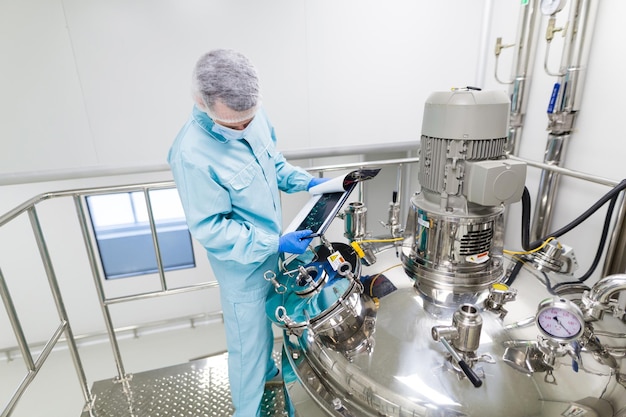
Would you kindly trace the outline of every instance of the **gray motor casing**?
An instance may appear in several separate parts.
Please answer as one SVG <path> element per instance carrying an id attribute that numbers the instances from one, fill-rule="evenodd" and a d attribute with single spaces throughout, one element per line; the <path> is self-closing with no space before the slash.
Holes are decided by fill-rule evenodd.
<path id="1" fill-rule="evenodd" d="M 426 298 L 439 306 L 478 301 L 492 284 L 502 278 L 503 215 L 504 205 L 519 201 L 523 193 L 526 170 L 526 164 L 508 159 L 505 154 L 510 106 L 508 97 L 504 91 L 482 91 L 471 89 L 458 89 L 446 92 L 436 92 L 430 95 L 425 104 L 421 141 L 418 179 L 422 190 L 411 199 L 403 250 L 403 264 L 408 274 L 416 279 L 415 285 Z"/>

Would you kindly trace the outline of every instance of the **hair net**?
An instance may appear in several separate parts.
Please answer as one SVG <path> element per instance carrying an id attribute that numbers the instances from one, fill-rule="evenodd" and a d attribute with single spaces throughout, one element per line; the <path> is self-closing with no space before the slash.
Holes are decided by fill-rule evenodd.
<path id="1" fill-rule="evenodd" d="M 193 76 L 193 82 L 194 94 L 206 105 L 204 109 L 212 119 L 229 123 L 236 123 L 252 118 L 256 112 L 259 100 L 259 85 L 257 71 L 249 59 L 237 51 L 225 49 L 218 49 L 209 52 L 202 56 L 196 64 Z M 215 108 L 218 101 L 225 105 Z"/>

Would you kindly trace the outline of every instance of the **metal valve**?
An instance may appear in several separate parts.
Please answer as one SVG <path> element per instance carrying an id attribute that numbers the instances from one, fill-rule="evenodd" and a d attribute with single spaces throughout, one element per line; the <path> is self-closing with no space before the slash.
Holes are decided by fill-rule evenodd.
<path id="1" fill-rule="evenodd" d="M 507 302 L 516 300 L 517 290 L 513 289 L 502 283 L 494 283 L 489 289 L 489 294 L 487 298 L 484 302 L 485 309 L 497 313 L 502 320 L 508 312 L 503 306 Z"/>
<path id="2" fill-rule="evenodd" d="M 431 330 L 431 334 L 434 340 L 441 342 L 474 386 L 478 388 L 482 385 L 482 381 L 459 353 L 460 351 L 464 356 L 475 357 L 475 353 L 479 346 L 479 340 L 483 322 L 477 308 L 471 304 L 462 304 L 454 314 L 451 326 L 434 326 Z"/>

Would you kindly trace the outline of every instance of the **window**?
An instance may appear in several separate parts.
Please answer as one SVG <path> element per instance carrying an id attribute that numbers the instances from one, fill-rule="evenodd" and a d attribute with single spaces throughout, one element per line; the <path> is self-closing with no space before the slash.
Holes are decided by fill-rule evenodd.
<path id="1" fill-rule="evenodd" d="M 106 279 L 111 279 L 155 273 L 158 271 L 156 256 L 151 234 L 147 204 L 143 191 L 88 196 L 87 203 Z M 156 228 L 161 258 L 164 270 L 171 270 L 196 267 L 191 238 L 185 220 L 183 210 L 176 189 L 149 190 L 150 203 Z"/>

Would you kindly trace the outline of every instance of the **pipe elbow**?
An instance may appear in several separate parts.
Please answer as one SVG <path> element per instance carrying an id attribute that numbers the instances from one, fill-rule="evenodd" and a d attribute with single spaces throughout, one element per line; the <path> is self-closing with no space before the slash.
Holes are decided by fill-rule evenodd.
<path id="1" fill-rule="evenodd" d="M 626 274 L 616 274 L 605 277 L 592 286 L 588 296 L 591 301 L 597 302 L 603 304 L 608 304 L 610 298 L 617 292 L 626 290 Z"/>
<path id="2" fill-rule="evenodd" d="M 626 290 L 626 274 L 616 274 L 605 277 L 592 286 L 591 290 L 583 294 L 583 303 L 585 307 L 585 313 L 586 319 L 593 320 L 601 320 L 605 311 L 611 309 L 609 302 L 612 296 L 618 292 Z"/>

